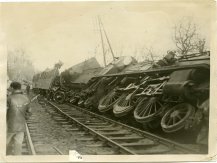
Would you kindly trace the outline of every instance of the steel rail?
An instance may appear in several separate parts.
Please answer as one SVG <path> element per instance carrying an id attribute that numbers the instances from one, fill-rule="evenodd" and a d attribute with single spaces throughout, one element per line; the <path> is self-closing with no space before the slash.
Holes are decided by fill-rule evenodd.
<path id="1" fill-rule="evenodd" d="M 33 131 L 30 130 L 32 129 L 28 127 L 28 124 L 32 124 L 30 123 L 26 123 L 25 125 L 26 129 L 25 136 L 26 148 L 29 155 L 37 155 L 41 153 L 40 148 L 38 150 L 37 147 L 34 147 L 34 143 L 32 142 L 36 139 L 36 140 L 35 144 L 36 143 L 38 142 L 37 137 L 37 133 L 35 133 L 33 129 Z M 63 155 L 63 154 L 57 147 L 53 146 L 54 151 L 55 149 L 55 154 L 58 153 L 59 155 Z M 33 137 L 36 136 L 35 138 Z M 31 135 L 30 133 L 31 131 Z M 32 140 L 33 138 L 33 141 Z"/>
<path id="2" fill-rule="evenodd" d="M 128 149 L 112 140 L 97 132 L 85 125 L 69 115 L 65 113 L 57 106 L 51 102 L 49 101 L 47 101 L 48 103 L 54 107 L 65 116 L 69 118 L 69 119 L 74 121 L 75 122 L 80 126 L 85 129 L 87 129 L 95 136 L 99 137 L 100 139 L 104 141 L 106 140 L 110 146 L 114 147 L 114 146 L 125 153 L 128 154 L 136 155 L 136 153 Z"/>
<path id="3" fill-rule="evenodd" d="M 63 155 L 63 153 L 56 147 L 52 147 L 61 155 Z"/>
<path id="4" fill-rule="evenodd" d="M 92 112 L 77 106 L 73 105 L 70 105 L 73 107 L 78 110 L 82 112 L 98 118 L 105 121 L 118 125 L 128 130 L 130 130 L 134 133 L 144 136 L 144 138 L 147 138 L 154 141 L 155 142 L 166 146 L 170 148 L 175 149 L 184 153 L 191 154 L 200 154 L 200 151 L 195 149 L 190 148 L 181 144 L 165 138 L 163 138 L 154 134 L 141 130 L 113 120 L 108 118 Z M 54 107 L 61 111 L 62 113 L 68 117 L 72 118 L 73 120 L 74 121 L 84 128 L 85 128 L 92 132 L 94 134 L 92 135 L 96 135 L 102 139 L 107 140 L 108 138 L 88 127 L 83 124 L 74 118 L 70 116 L 65 113 L 57 106 L 51 102 L 47 101 L 50 104 Z M 119 147 L 121 149 L 122 147 L 115 142 L 111 140 L 109 141 L 110 145 L 114 145 Z M 132 151 L 129 151 L 127 148 L 123 147 L 124 150 L 128 152 L 136 154 Z"/>
<path id="5" fill-rule="evenodd" d="M 27 124 L 25 124 L 26 128 L 26 132 L 27 142 L 26 142 L 28 146 L 30 154 L 35 155 L 36 155 L 36 152 L 31 138 L 29 130 Z"/>
<path id="6" fill-rule="evenodd" d="M 144 131 L 141 130 L 127 125 L 120 122 L 115 121 L 106 117 L 100 115 L 89 111 L 80 107 L 73 105 L 70 106 L 75 107 L 75 108 L 90 115 L 92 115 L 99 118 L 121 126 L 127 129 L 129 129 L 133 132 L 140 134 L 156 142 L 158 142 L 165 145 L 169 147 L 173 147 L 174 149 L 181 150 L 183 152 L 185 152 L 191 154 L 199 154 L 200 152 L 191 148 L 187 147 L 183 145 L 173 141 L 165 138 L 163 138 L 154 134 Z"/>

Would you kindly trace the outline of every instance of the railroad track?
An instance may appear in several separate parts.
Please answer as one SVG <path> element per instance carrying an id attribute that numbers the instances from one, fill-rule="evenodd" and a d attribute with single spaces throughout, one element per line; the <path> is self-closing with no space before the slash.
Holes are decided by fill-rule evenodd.
<path id="1" fill-rule="evenodd" d="M 23 143 L 22 146 L 22 155 L 43 155 L 45 152 L 46 150 L 46 154 L 60 155 L 64 155 L 63 154 L 57 147 L 50 147 L 50 145 L 48 144 L 44 144 L 43 139 L 43 133 L 38 133 L 34 125 L 34 123 L 37 123 L 35 117 L 34 119 L 34 116 L 27 121 L 26 126 L 26 130 Z"/>
<path id="2" fill-rule="evenodd" d="M 63 125 L 69 131 L 73 132 L 80 131 L 84 131 L 88 135 L 92 136 L 88 138 L 81 138 L 78 140 L 83 141 L 100 140 L 100 143 L 92 145 L 86 145 L 89 147 L 111 147 L 114 151 L 115 154 L 128 154 L 132 155 L 153 154 L 199 154 L 200 152 L 198 148 L 194 146 L 189 146 L 180 144 L 175 142 L 155 135 L 135 128 L 110 119 L 100 115 L 94 113 L 84 109 L 77 106 L 71 106 L 64 104 L 56 104 L 50 101 L 45 101 L 50 105 L 52 110 L 49 111 L 57 121 Z"/>
<path id="3" fill-rule="evenodd" d="M 38 118 L 34 115 L 32 115 L 26 122 L 25 127 L 26 125 L 26 131 L 24 136 L 24 140 L 22 146 L 22 155 L 43 155 L 45 152 L 44 150 L 46 150 L 46 155 L 47 154 L 63 155 L 63 154 L 58 148 L 53 146 L 50 148 L 49 144 L 46 144 L 44 141 L 43 143 L 44 133 L 40 133 L 37 129 L 37 127 L 35 124 L 39 123 L 39 122 Z M 35 95 L 37 96 L 32 97 L 31 102 L 32 102 L 37 99 L 37 97 L 40 95 Z"/>

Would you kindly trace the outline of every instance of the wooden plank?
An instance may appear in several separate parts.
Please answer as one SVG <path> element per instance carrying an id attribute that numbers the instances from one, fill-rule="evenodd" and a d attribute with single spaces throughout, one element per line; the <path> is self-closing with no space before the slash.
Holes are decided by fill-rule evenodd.
<path id="1" fill-rule="evenodd" d="M 79 131 L 79 129 L 77 128 L 70 128 L 65 130 L 69 131 Z"/>
<path id="2" fill-rule="evenodd" d="M 72 117 L 75 119 L 79 121 L 81 120 L 85 120 L 85 118 L 80 118 Z"/>
<path id="3" fill-rule="evenodd" d="M 100 131 L 118 131 L 120 129 L 114 128 L 97 128 L 99 129 L 95 129 L 93 130 Z"/>
<path id="4" fill-rule="evenodd" d="M 93 138 L 78 138 L 75 140 L 82 141 L 91 141 L 96 139 Z"/>
<path id="5" fill-rule="evenodd" d="M 67 128 L 68 127 L 75 127 L 75 125 L 73 124 L 63 124 L 62 126 Z"/>
<path id="6" fill-rule="evenodd" d="M 126 132 L 108 132 L 106 133 L 100 133 L 103 135 L 109 135 L 107 136 L 112 135 L 121 135 L 130 134 Z"/>
<path id="7" fill-rule="evenodd" d="M 108 125 L 108 123 L 103 122 L 105 123 L 99 122 L 86 122 L 83 124 L 88 125 Z"/>
<path id="8" fill-rule="evenodd" d="M 142 137 L 134 136 L 136 137 L 109 137 L 109 139 L 114 140 L 132 140 L 137 139 L 135 140 L 140 139 L 145 139 Z"/>
<path id="9" fill-rule="evenodd" d="M 56 120 L 67 120 L 65 118 L 57 117 L 52 117 Z"/>
<path id="10" fill-rule="evenodd" d="M 87 125 L 88 127 L 93 128 L 110 128 L 112 126 L 101 125 L 103 126 L 99 125 Z"/>
<path id="11" fill-rule="evenodd" d="M 152 146 L 156 146 L 156 144 L 154 143 L 120 143 L 120 145 L 127 147 L 141 146 L 148 146 L 148 147 Z"/>
<path id="12" fill-rule="evenodd" d="M 107 145 L 103 144 L 93 144 L 89 145 L 84 145 L 87 147 L 105 147 Z"/>

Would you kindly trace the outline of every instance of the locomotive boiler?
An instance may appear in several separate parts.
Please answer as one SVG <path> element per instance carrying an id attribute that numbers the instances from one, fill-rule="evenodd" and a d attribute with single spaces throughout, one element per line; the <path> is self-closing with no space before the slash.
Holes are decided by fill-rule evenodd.
<path id="1" fill-rule="evenodd" d="M 161 127 L 164 132 L 171 133 L 183 130 L 190 130 L 195 128 L 201 124 L 203 118 L 208 115 L 207 111 L 209 98 L 210 61 L 209 52 L 203 52 L 205 53 L 188 55 L 176 59 L 168 55 L 164 59 L 159 61 L 155 64 L 145 64 L 142 70 L 137 68 L 136 70 L 129 72 L 124 72 L 113 74 L 102 75 L 98 77 L 101 82 L 96 89 L 94 96 L 100 97 L 95 101 L 90 98 L 85 101 L 85 107 L 90 107 L 103 113 L 113 114 L 117 117 L 121 118 L 124 117 L 127 119 L 132 115 L 136 121 L 151 128 Z M 103 86 L 107 90 L 102 93 Z M 98 103 L 98 107 L 94 106 Z"/>

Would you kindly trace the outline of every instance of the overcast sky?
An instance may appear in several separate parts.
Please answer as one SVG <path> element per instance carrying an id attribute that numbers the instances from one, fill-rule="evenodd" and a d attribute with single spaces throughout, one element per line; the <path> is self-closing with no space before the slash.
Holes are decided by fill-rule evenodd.
<path id="1" fill-rule="evenodd" d="M 208 45 L 210 41 L 210 24 L 212 20 L 214 2 L 206 1 L 204 3 L 164 2 L 86 2 L 48 3 L 5 3 L 2 5 L 3 27 L 7 44 L 8 50 L 19 49 L 24 49 L 34 62 L 34 66 L 39 70 L 43 70 L 48 67 L 52 67 L 60 59 L 64 64 L 62 70 L 91 57 L 95 56 L 101 65 L 103 65 L 102 50 L 98 28 L 96 21 L 97 16 L 100 16 L 110 40 L 113 49 L 116 56 L 123 55 L 134 56 L 136 50 L 146 47 L 153 47 L 153 50 L 160 56 L 164 54 L 169 50 L 175 48 L 172 38 L 174 25 L 184 17 L 192 19 L 198 26 L 198 29 L 201 35 L 206 38 Z"/>

